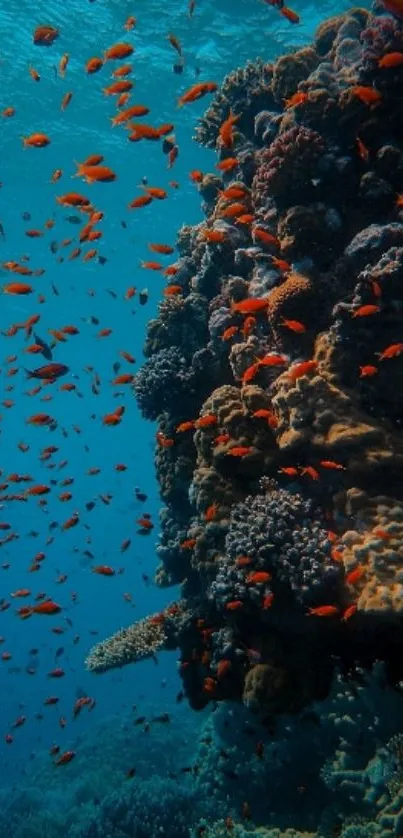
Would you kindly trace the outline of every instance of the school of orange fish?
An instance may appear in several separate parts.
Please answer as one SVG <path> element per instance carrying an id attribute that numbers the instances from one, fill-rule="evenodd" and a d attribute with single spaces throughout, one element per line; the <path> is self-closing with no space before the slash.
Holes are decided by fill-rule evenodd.
<path id="1" fill-rule="evenodd" d="M 37 290 L 35 280 L 46 272 L 43 268 L 31 268 L 29 255 L 1 262 L 2 271 L 11 277 L 1 286 L 3 295 L 35 301 L 32 312 L 23 322 L 10 322 L 2 333 L 4 339 L 10 340 L 11 348 L 3 363 L 3 410 L 10 411 L 16 406 L 13 380 L 25 366 L 27 357 L 41 358 L 42 363 L 25 373 L 35 384 L 24 394 L 43 403 L 52 402 L 52 388 L 83 397 L 74 379 L 59 380 L 71 373 L 68 366 L 53 360 L 53 352 L 80 332 L 77 322 L 48 328 L 49 337 L 41 335 L 41 307 L 46 305 L 46 294 Z M 124 25 L 124 33 L 101 56 L 91 56 L 82 71 L 92 78 L 105 65 L 111 68 L 111 81 L 102 89 L 107 101 L 114 97 L 117 113 L 111 118 L 112 128 L 126 129 L 129 142 L 160 142 L 167 169 L 173 169 L 179 154 L 174 123 L 150 124 L 138 120 L 148 116 L 150 109 L 142 104 L 133 103 L 132 58 L 135 48 L 129 36 L 137 27 L 136 17 L 129 16 Z M 57 189 L 54 199 L 57 206 L 75 212 L 80 225 L 77 236 L 51 245 L 56 261 L 64 261 L 57 251 L 65 247 L 68 261 L 78 260 L 103 264 L 103 257 L 97 250 L 102 238 L 103 211 L 80 191 L 67 191 L 56 186 L 65 176 L 60 168 L 49 174 L 50 189 Z M 34 475 L 22 473 L 0 473 L 0 549 L 19 538 L 6 518 L 8 505 L 35 501 L 46 509 L 48 494 L 57 495 L 60 503 L 69 505 L 74 499 L 74 477 L 43 481 Z M 60 614 L 62 607 L 45 591 L 32 596 L 30 586 L 23 584 L 0 600 L 0 613 L 13 608 L 17 599 L 28 601 L 15 611 L 22 620 Z M 106 164 L 102 155 L 94 153 L 77 164 L 76 177 L 86 185 L 112 183 L 117 174 Z M 112 396 L 123 399 L 133 380 L 134 355 L 123 348 L 113 364 Z M 243 202 L 245 195 L 242 188 L 229 186 L 220 195 L 227 204 L 220 214 L 238 224 L 252 225 L 254 219 Z M 139 186 L 140 192 L 128 201 L 127 212 L 137 212 L 153 202 L 166 200 L 169 196 L 165 188 L 149 185 L 147 180 Z M 62 48 L 63 34 L 51 25 L 40 25 L 32 34 L 34 63 L 42 48 Z M 182 294 L 182 287 L 174 283 L 178 265 L 145 259 L 141 261 L 141 268 L 160 273 L 167 281 L 162 293 L 166 296 Z M 255 298 L 232 304 L 232 310 L 246 317 L 242 329 L 246 335 L 255 317 L 267 307 L 267 300 Z M 179 97 L 176 107 L 184 107 L 217 90 L 217 82 L 199 80 Z M 24 417 L 26 424 L 67 435 L 57 418 L 41 408 Z M 23 148 L 34 158 L 52 143 L 52 136 L 39 130 L 22 138 Z M 263 365 L 285 367 L 289 361 L 285 356 L 272 354 L 259 359 L 244 372 L 243 383 L 252 381 Z M 67 459 L 56 464 L 54 457 L 60 450 L 59 444 L 44 444 L 37 453 L 40 466 L 49 469 L 66 467 Z M 80 511 L 73 511 L 49 533 L 46 546 L 54 541 L 56 535 L 82 524 Z M 220 140 L 230 156 L 233 143 L 233 128 L 238 118 L 230 112 L 220 129 Z M 378 314 L 381 291 L 373 282 L 374 304 L 362 306 L 353 313 L 353 317 L 368 317 Z M 101 418 L 103 426 L 116 427 L 123 422 L 126 407 L 120 404 Z M 87 549 L 93 573 L 109 577 L 123 571 L 106 564 L 96 564 L 95 556 Z M 274 6 L 291 24 L 299 23 L 299 17 L 280 0 L 263 0 L 266 5 Z M 315 370 L 316 361 L 307 361 L 289 366 L 288 374 L 294 379 Z M 311 465 L 301 470 L 291 466 L 280 470 L 291 479 L 300 473 L 314 480 L 319 479 L 319 471 Z M 41 227 L 24 230 L 28 239 L 43 238 L 57 223 L 52 216 Z M 144 512 L 136 521 L 137 535 L 148 536 L 154 529 L 150 513 Z M 149 242 L 149 251 L 159 257 L 172 256 L 176 249 L 168 243 Z M 56 765 L 64 765 L 74 758 L 74 751 L 60 752 L 60 747 L 54 743 L 50 750 Z M 147 293 L 130 286 L 122 293 L 126 301 L 138 299 L 140 305 L 147 303 Z M 379 357 L 379 362 L 389 360 L 403 353 L 403 342 L 386 347 Z M 100 378 L 94 366 L 86 366 L 85 371 L 90 377 L 92 394 L 96 397 L 100 391 Z M 268 232 L 256 225 L 253 229 L 254 240 L 263 246 L 275 243 Z M 72 711 L 74 719 L 86 705 L 90 710 L 96 705 L 93 697 L 85 696 L 76 700 Z M 227 156 L 215 166 L 221 173 L 231 173 L 237 166 L 237 157 Z M 192 430 L 210 420 L 205 416 L 196 420 L 190 419 L 176 428 L 177 434 Z M 167 38 L 179 60 L 179 73 L 184 61 L 182 45 L 174 34 L 168 34 Z M 63 52 L 58 60 L 57 73 L 61 79 L 68 78 L 69 55 Z M 28 568 L 29 573 L 39 572 L 47 554 L 41 551 L 34 555 Z M 209 242 L 221 242 L 226 233 L 205 227 L 201 234 Z M 403 62 L 402 53 L 388 53 L 378 66 L 396 66 Z M 4 734 L 6 743 L 13 743 L 13 728 L 21 727 L 27 720 L 21 714 Z M 380 96 L 373 88 L 356 87 L 353 93 L 368 103 L 368 96 Z M 306 326 L 298 320 L 283 320 L 284 328 L 301 334 Z M 360 377 L 373 376 L 379 370 L 375 364 L 367 364 L 359 369 Z M 12 120 L 17 108 L 10 104 L 1 111 L 2 120 Z M 62 96 L 60 108 L 63 113 L 69 106 L 75 92 L 69 91 Z M 286 102 L 286 107 L 297 107 L 307 94 L 297 93 Z M 276 423 L 275 414 L 264 410 L 256 412 L 255 417 Z M 284 260 L 272 256 L 278 270 L 287 272 L 292 269 Z M 322 460 L 318 467 L 325 469 L 343 469 L 342 464 Z M 190 180 L 197 185 L 203 180 L 203 173 L 195 169 L 189 173 Z M 240 327 L 231 325 L 221 336 L 224 341 L 230 340 Z M 28 71 L 34 83 L 40 83 L 40 70 L 32 64 Z M 248 448 L 234 447 L 229 452 L 232 457 L 246 456 Z M 107 509 L 113 497 L 106 491 L 98 497 Z M 54 679 L 64 677 L 64 669 L 57 667 L 47 674 Z M 107 340 L 112 330 L 100 327 L 96 337 Z M 170 446 L 174 442 L 158 433 L 157 444 Z M 135 496 L 141 504 L 147 500 L 146 494 L 136 487 Z M 123 461 L 114 465 L 115 472 L 124 472 L 129 467 Z M 131 545 L 131 537 L 120 544 L 120 552 L 125 553 Z M 12 659 L 12 652 L 6 649 L 0 656 L 3 663 Z M 368 152 L 357 137 L 358 153 L 363 157 Z M 31 446 L 20 440 L 17 448 L 25 454 Z M 191 18 L 195 11 L 195 0 L 190 0 L 187 13 Z M 44 704 L 58 704 L 58 696 L 48 696 Z M 206 520 L 214 519 L 214 504 L 206 513 Z M 94 509 L 95 501 L 90 499 L 85 505 L 86 512 Z M 61 573 L 55 582 L 62 585 L 69 577 Z M 61 626 L 53 626 L 50 631 L 56 635 L 64 632 Z M 58 297 L 58 287 L 51 282 L 52 297 Z M 101 469 L 93 466 L 86 474 L 97 475 Z M 168 184 L 174 191 L 180 187 L 175 179 Z M 6 571 L 11 565 L 5 560 L 0 566 Z M 403 196 L 397 196 L 397 206 L 403 206 Z M 60 726 L 65 727 L 67 718 L 60 716 Z M 190 538 L 181 547 L 191 548 Z M 73 591 L 69 595 L 74 602 L 78 595 Z M 312 608 L 320 617 L 329 615 Z M 129 603 L 132 596 L 128 593 L 123 596 Z M 349 584 L 355 584 L 355 577 L 348 580 Z M 72 643 L 80 642 L 77 634 Z M 73 426 L 78 435 L 81 428 Z"/>

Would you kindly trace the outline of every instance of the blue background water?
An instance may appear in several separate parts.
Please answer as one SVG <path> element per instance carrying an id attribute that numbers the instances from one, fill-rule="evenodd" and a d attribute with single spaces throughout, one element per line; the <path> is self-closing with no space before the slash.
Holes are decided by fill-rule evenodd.
<path id="1" fill-rule="evenodd" d="M 42 316 L 36 331 L 46 339 L 48 331 L 72 322 L 81 332 L 56 348 L 54 359 L 68 364 L 83 397 L 59 391 L 57 384 L 42 391 L 53 395 L 53 401 L 41 403 L 42 393 L 30 399 L 22 367 L 36 367 L 37 357 L 24 356 L 24 333 L 12 338 L 0 336 L 2 399 L 13 398 L 15 407 L 1 410 L 1 465 L 4 480 L 10 472 L 31 473 L 37 483 L 74 476 L 73 499 L 68 505 L 58 502 L 59 487 L 54 488 L 44 509 L 35 500 L 5 505 L 0 515 L 20 537 L 0 550 L 0 562 L 11 562 L 10 570 L 0 570 L 0 597 L 12 602 L 10 609 L 0 614 L 0 635 L 5 638 L 0 651 L 11 651 L 12 660 L 0 664 L 1 723 L 0 736 L 1 786 L 15 786 L 30 759 L 56 741 L 66 750 L 84 730 L 137 704 L 139 713 L 147 715 L 149 708 L 181 714 L 184 723 L 193 717 L 184 704 L 175 708 L 175 696 L 180 688 L 174 655 L 162 654 L 158 667 L 151 661 L 97 678 L 84 671 L 83 660 L 95 641 L 174 600 L 176 591 L 162 591 L 144 583 L 142 573 L 153 576 L 158 525 L 147 539 L 136 535 L 135 519 L 145 510 L 158 520 L 159 501 L 153 466 L 154 428 L 141 419 L 128 387 L 123 399 L 114 399 L 112 365 L 124 348 L 141 361 L 146 322 L 155 314 L 163 285 L 161 275 L 140 269 L 139 259 L 153 258 L 146 248 L 149 241 L 173 244 L 179 226 L 198 222 L 202 217 L 198 192 L 188 177 L 191 169 L 213 170 L 215 153 L 201 149 L 191 140 L 196 119 L 205 110 L 205 100 L 177 111 L 176 98 L 196 80 L 196 67 L 202 80 L 221 82 L 226 72 L 260 55 L 269 62 L 284 51 L 307 42 L 320 20 L 349 6 L 295 4 L 303 23 L 294 28 L 258 0 L 197 0 L 194 18 L 188 19 L 185 2 L 125 2 L 109 0 L 61 2 L 10 0 L 0 13 L 0 109 L 14 106 L 15 117 L 0 120 L 0 219 L 6 236 L 0 244 L 2 262 L 29 254 L 32 268 L 45 267 L 45 274 L 33 280 L 35 291 L 46 295 L 46 304 L 38 305 L 35 297 L 1 296 L 0 330 L 37 312 Z M 111 129 L 110 118 L 115 112 L 115 100 L 101 93 L 117 63 L 109 63 L 92 77 L 84 72 L 85 61 L 121 40 L 132 42 L 135 86 L 130 102 L 148 105 L 151 125 L 173 120 L 180 153 L 174 168 L 169 171 L 159 143 L 128 143 L 124 128 Z M 102 241 L 95 245 L 108 263 L 71 261 L 59 265 L 48 244 L 78 234 L 65 217 L 76 213 L 56 205 L 55 196 L 77 188 L 105 212 Z M 21 622 L 14 612 L 25 600 L 10 600 L 10 593 L 22 587 L 45 592 L 62 605 L 64 611 L 57 618 L 35 617 Z M 88 186 L 69 178 L 75 173 L 75 161 L 100 152 L 119 177 L 115 183 Z M 150 185 L 168 188 L 169 198 L 132 213 L 127 208 L 144 176 Z M 31 39 L 34 27 L 47 22 L 60 28 L 60 37 L 50 49 L 34 47 Z M 108 579 L 90 572 L 90 562 L 81 554 L 89 547 L 98 562 L 125 568 L 124 574 Z M 71 711 L 79 689 L 97 699 L 96 709 L 72 722 Z M 46 409 L 58 420 L 56 432 L 26 426 L 26 417 Z M 53 544 L 45 546 L 50 521 L 64 522 L 75 509 L 80 513 L 80 525 L 66 533 L 55 528 Z M 182 41 L 186 69 L 181 77 L 171 71 L 176 56 L 165 36 L 172 31 Z M 23 149 L 20 137 L 44 130 L 53 140 L 47 149 Z M 48 445 L 60 446 L 50 462 L 69 461 L 65 468 L 50 470 L 37 459 L 41 449 Z M 123 403 L 127 409 L 119 428 L 103 427 L 101 417 Z M 127 287 L 149 288 L 148 305 L 123 299 Z M 46 675 L 55 665 L 55 650 L 62 645 L 66 650 L 56 663 L 67 670 L 64 679 L 55 682 Z M 55 227 L 38 240 L 27 239 L 25 229 L 41 228 L 49 218 L 55 218 Z M 85 512 L 85 503 L 103 492 L 114 495 L 109 507 L 98 500 L 93 512 Z M 13 731 L 14 743 L 6 746 L 4 738 L 21 712 L 28 718 L 23 728 Z M 91 393 L 91 376 L 83 370 L 91 364 L 102 380 L 100 396 Z M 18 353 L 18 375 L 7 379 L 5 357 Z M 33 556 L 42 549 L 47 555 L 37 574 L 27 572 Z M 65 80 L 54 71 L 63 53 L 70 54 Z M 122 27 L 129 14 L 137 15 L 137 28 L 127 34 Z M 61 696 L 58 707 L 43 707 L 43 701 L 50 693 Z M 75 95 L 65 113 L 59 109 L 62 97 L 69 90 Z M 149 495 L 144 506 L 134 500 L 135 485 Z M 56 167 L 65 173 L 59 184 L 48 183 Z M 118 548 L 125 538 L 133 539 L 129 551 L 121 556 Z M 42 79 L 36 84 L 28 73 L 29 64 L 38 70 Z M 95 337 L 100 328 L 114 329 L 106 340 Z M 116 462 L 127 463 L 127 472 L 117 473 L 113 468 Z M 52 624 L 67 628 L 60 637 L 51 633 Z M 31 447 L 27 453 L 20 452 L 16 444 L 22 440 Z M 58 573 L 69 575 L 66 584 L 56 584 Z M 68 717 L 67 728 L 60 730 L 59 715 Z M 99 476 L 87 476 L 90 467 L 101 467 Z M 99 327 L 86 322 L 91 315 L 99 318 Z M 177 191 L 167 185 L 172 178 L 181 184 Z M 123 592 L 133 593 L 133 603 L 125 602 Z M 35 665 L 36 675 L 27 675 L 25 667 Z M 34 664 L 28 650 L 39 648 Z M 3 283 L 15 277 L 2 271 Z M 31 221 L 22 221 L 23 212 L 31 213 Z M 15 385 L 12 394 L 4 390 L 9 383 Z M 119 299 L 113 300 L 106 289 L 116 292 Z M 75 244 L 58 252 L 66 256 Z M 40 533 L 35 539 L 27 534 L 33 529 Z M 71 591 L 77 591 L 77 603 L 72 603 Z"/>

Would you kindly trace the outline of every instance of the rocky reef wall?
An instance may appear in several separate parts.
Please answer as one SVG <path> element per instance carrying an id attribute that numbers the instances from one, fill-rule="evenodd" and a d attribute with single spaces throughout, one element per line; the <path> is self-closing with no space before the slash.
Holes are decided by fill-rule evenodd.
<path id="1" fill-rule="evenodd" d="M 206 220 L 180 229 L 177 245 L 179 257 L 170 274 L 157 318 L 148 325 L 144 364 L 136 376 L 133 388 L 144 417 L 158 422 L 155 463 L 163 503 L 156 583 L 165 586 L 181 584 L 180 601 L 96 646 L 86 662 L 94 673 L 137 660 L 162 648 L 179 648 L 181 677 L 191 706 L 198 710 L 211 701 L 240 700 L 266 720 L 274 714 L 293 713 L 329 694 L 335 670 L 351 677 L 382 659 L 389 683 L 396 685 L 403 679 L 402 643 L 403 589 L 403 440 L 401 430 L 403 398 L 403 121 L 402 117 L 403 21 L 380 8 L 373 13 L 358 8 L 323 22 L 310 45 L 269 64 L 259 60 L 228 75 L 196 129 L 196 141 L 218 152 L 214 173 L 203 174 L 198 185 Z"/>

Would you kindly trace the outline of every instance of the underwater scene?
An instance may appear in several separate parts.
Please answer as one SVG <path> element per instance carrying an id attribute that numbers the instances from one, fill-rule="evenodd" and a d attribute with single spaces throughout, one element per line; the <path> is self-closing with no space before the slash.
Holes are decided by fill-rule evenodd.
<path id="1" fill-rule="evenodd" d="M 0 285 L 0 838 L 403 838 L 403 0 L 377 0 L 360 6 L 303 0 L 105 0 L 7 0 L 0 8 Z"/>

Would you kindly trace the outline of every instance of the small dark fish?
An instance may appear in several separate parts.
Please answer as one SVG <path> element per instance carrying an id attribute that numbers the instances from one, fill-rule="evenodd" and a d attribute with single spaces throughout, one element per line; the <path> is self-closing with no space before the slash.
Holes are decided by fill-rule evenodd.
<path id="1" fill-rule="evenodd" d="M 58 242 L 56 241 L 52 241 L 49 246 L 50 251 L 54 254 L 56 254 L 58 250 Z"/>
<path id="2" fill-rule="evenodd" d="M 59 647 L 56 651 L 55 655 L 55 659 L 56 659 L 63 655 L 65 650 L 64 647 Z"/>
<path id="3" fill-rule="evenodd" d="M 121 222 L 121 226 L 125 229 L 127 229 L 127 224 L 123 219 Z"/>
<path id="4" fill-rule="evenodd" d="M 30 221 L 31 219 L 31 214 L 28 212 L 23 212 L 22 215 L 22 220 L 26 222 Z"/>
<path id="5" fill-rule="evenodd" d="M 117 375 L 120 369 L 121 369 L 121 365 L 119 361 L 114 362 L 114 363 L 112 368 L 115 375 Z"/>
<path id="6" fill-rule="evenodd" d="M 82 219 L 79 217 L 75 215 L 71 215 L 66 217 L 66 219 L 69 223 L 78 225 L 82 224 Z"/>
<path id="7" fill-rule="evenodd" d="M 182 690 L 177 694 L 176 699 L 176 703 L 178 703 L 178 704 L 182 702 L 185 696 L 184 692 Z"/>
<path id="8" fill-rule="evenodd" d="M 34 342 L 39 345 L 41 346 L 43 356 L 48 360 L 52 360 L 53 355 L 51 350 L 48 344 L 41 338 L 35 333 L 34 336 Z"/>
<path id="9" fill-rule="evenodd" d="M 112 297 L 112 298 L 117 299 L 117 293 L 110 289 L 106 289 L 108 294 Z"/>
<path id="10" fill-rule="evenodd" d="M 148 496 L 143 492 L 136 488 L 135 489 L 135 495 L 137 500 L 141 502 L 145 502 L 146 501 Z"/>
<path id="11" fill-rule="evenodd" d="M 0 234 L 3 240 L 5 239 L 5 235 L 3 226 L 0 222 Z"/>
<path id="12" fill-rule="evenodd" d="M 99 254 L 98 259 L 99 264 L 103 265 L 107 263 L 107 258 L 104 256 L 100 255 Z"/>
<path id="13" fill-rule="evenodd" d="M 71 627 L 73 627 L 73 624 L 70 618 L 66 617 L 65 617 L 67 624 Z"/>
<path id="14" fill-rule="evenodd" d="M 140 725 L 146 722 L 146 718 L 145 716 L 141 716 L 134 720 L 134 725 Z"/>
<path id="15" fill-rule="evenodd" d="M 173 70 L 174 74 L 182 74 L 184 69 L 184 63 L 185 62 L 181 61 L 176 63 L 173 65 Z"/>
<path id="16" fill-rule="evenodd" d="M 54 283 L 51 283 L 51 287 L 53 292 L 55 296 L 59 296 L 59 292 Z"/>
<path id="17" fill-rule="evenodd" d="M 165 724 L 169 723 L 171 720 L 171 718 L 168 713 L 164 713 L 151 719 L 152 722 L 156 722 L 160 723 Z"/>
<path id="18" fill-rule="evenodd" d="M 34 648 L 29 651 L 29 655 L 37 655 L 39 653 L 39 649 L 38 648 Z"/>
<path id="19" fill-rule="evenodd" d="M 145 305 L 148 301 L 149 296 L 148 291 L 148 289 L 144 289 L 139 292 L 139 296 L 138 297 L 140 305 Z"/>

